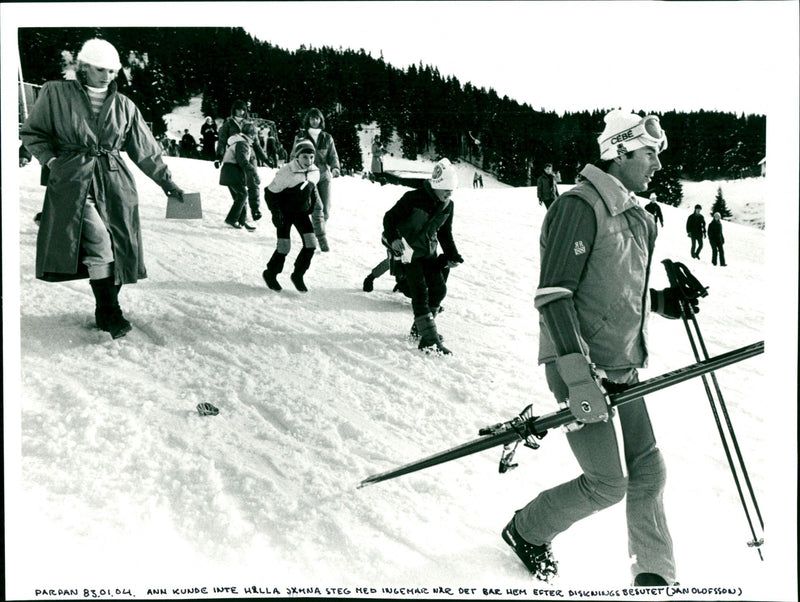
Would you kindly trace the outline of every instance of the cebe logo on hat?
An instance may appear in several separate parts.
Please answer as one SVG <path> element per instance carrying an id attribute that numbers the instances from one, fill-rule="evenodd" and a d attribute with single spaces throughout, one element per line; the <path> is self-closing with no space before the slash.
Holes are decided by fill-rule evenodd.
<path id="1" fill-rule="evenodd" d="M 444 158 L 437 162 L 434 166 L 431 177 L 431 187 L 435 189 L 446 190 L 453 190 L 457 188 L 458 181 L 456 172 L 449 159 Z"/>
<path id="2" fill-rule="evenodd" d="M 661 152 L 667 148 L 667 137 L 661 126 L 657 116 L 651 115 L 644 117 L 631 113 L 627 113 L 615 108 L 604 117 L 606 128 L 597 140 L 600 148 L 601 160 L 609 160 L 642 147 L 651 147 Z"/>
<path id="3" fill-rule="evenodd" d="M 77 57 L 78 61 L 92 65 L 98 68 L 104 69 L 119 70 L 121 65 L 118 53 L 114 46 L 105 40 L 97 38 L 85 41 Z"/>

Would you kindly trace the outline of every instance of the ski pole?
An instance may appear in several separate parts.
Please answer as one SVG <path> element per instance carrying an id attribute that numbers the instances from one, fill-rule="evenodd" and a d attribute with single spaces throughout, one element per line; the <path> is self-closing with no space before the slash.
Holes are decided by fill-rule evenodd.
<path id="1" fill-rule="evenodd" d="M 734 448 L 738 465 L 747 486 L 751 503 L 758 517 L 762 533 L 764 528 L 763 520 L 755 494 L 719 384 L 713 371 L 709 372 L 717 396 L 715 400 L 705 375 L 701 376 L 723 447 L 753 539 L 747 545 L 756 548 L 760 558 L 764 560 L 760 548 L 764 539 L 757 536 L 737 471 L 724 430 L 719 417 L 718 405 L 725 419 L 728 435 Z M 679 304 L 682 319 L 695 359 L 701 362 L 701 355 L 698 351 L 698 342 L 705 360 L 709 357 L 699 326 L 691 306 L 691 301 L 707 295 L 707 291 L 683 264 L 673 262 L 667 259 L 663 261 L 670 283 L 679 293 Z M 696 343 L 689 323 L 693 326 L 697 339 Z"/>
<path id="2" fill-rule="evenodd" d="M 509 421 L 481 429 L 481 437 L 444 451 L 385 472 L 372 475 L 361 481 L 359 488 L 411 473 L 485 450 L 489 448 L 535 437 L 540 439 L 551 429 L 578 421 L 568 408 L 538 417 L 534 416 L 525 416 L 527 409 L 523 413 Z M 616 407 L 636 400 L 644 396 L 702 375 L 725 367 L 763 353 L 765 343 L 761 341 L 651 378 L 609 395 L 609 407 Z"/>

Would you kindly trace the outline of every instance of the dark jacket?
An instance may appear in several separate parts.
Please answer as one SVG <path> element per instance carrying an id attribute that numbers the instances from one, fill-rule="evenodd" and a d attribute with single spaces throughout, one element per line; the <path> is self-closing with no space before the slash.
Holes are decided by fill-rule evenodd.
<path id="1" fill-rule="evenodd" d="M 443 254 L 447 260 L 462 262 L 461 257 L 458 252 L 453 238 L 452 227 L 454 207 L 452 200 L 445 205 L 440 201 L 430 187 L 429 182 L 425 182 L 423 188 L 407 192 L 401 198 L 383 217 L 383 237 L 390 243 L 401 238 L 405 239 L 413 251 L 412 260 L 427 257 L 433 257 L 437 254 L 438 244 L 441 243 Z"/>
<path id="2" fill-rule="evenodd" d="M 710 243 L 719 244 L 724 244 L 724 239 L 722 225 L 722 221 L 712 220 L 708 226 L 707 233 L 708 239 Z"/>
<path id="3" fill-rule="evenodd" d="M 132 162 L 165 191 L 173 186 L 170 171 L 162 159 L 162 150 L 133 101 L 118 92 L 115 81 L 110 84 L 108 94 L 97 117 L 93 114 L 90 99 L 79 80 L 46 82 L 20 133 L 21 141 L 43 166 L 55 156 L 51 164 L 37 239 L 36 278 L 54 281 L 89 277 L 80 259 L 82 217 L 89 189 L 94 191 L 98 211 L 111 234 L 114 256 L 114 275 L 117 283 L 128 284 L 146 277 L 142 248 L 137 190 L 134 178 L 120 152 L 125 152 Z"/>
<path id="4" fill-rule="evenodd" d="M 689 235 L 695 238 L 704 238 L 706 235 L 706 228 L 705 219 L 702 214 L 692 213 L 687 219 L 686 226 L 686 230 Z"/>
<path id="5" fill-rule="evenodd" d="M 657 224 L 659 223 L 663 227 L 664 223 L 663 218 L 663 214 L 658 203 L 654 201 L 650 201 L 650 202 L 646 204 L 644 208 L 651 214 L 652 214 Z"/>
<path id="6" fill-rule="evenodd" d="M 558 192 L 555 180 L 555 176 L 545 173 L 537 179 L 537 194 L 539 201 L 549 207 L 549 206 L 558 196 Z"/>

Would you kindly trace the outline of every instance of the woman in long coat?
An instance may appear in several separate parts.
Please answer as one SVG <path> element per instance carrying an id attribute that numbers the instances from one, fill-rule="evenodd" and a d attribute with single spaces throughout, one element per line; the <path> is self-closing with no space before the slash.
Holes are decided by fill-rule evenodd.
<path id="1" fill-rule="evenodd" d="M 119 287 L 146 277 L 142 248 L 137 191 L 134 178 L 120 152 L 126 152 L 133 163 L 162 188 L 167 195 L 183 200 L 183 192 L 172 180 L 170 171 L 162 159 L 162 151 L 135 104 L 117 91 L 114 79 L 120 66 L 117 50 L 105 40 L 94 39 L 86 42 L 78 56 L 77 80 L 53 81 L 46 83 L 20 133 L 23 144 L 49 172 L 37 242 L 36 277 L 47 282 L 89 278 L 96 300 L 95 314 L 98 327 L 111 333 L 112 337 L 124 336 L 131 328 L 118 305 Z"/>

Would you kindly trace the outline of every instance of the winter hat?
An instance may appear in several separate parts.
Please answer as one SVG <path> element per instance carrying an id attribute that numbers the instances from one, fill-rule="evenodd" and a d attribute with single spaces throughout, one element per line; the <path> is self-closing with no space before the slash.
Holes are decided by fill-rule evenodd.
<path id="1" fill-rule="evenodd" d="M 434 166 L 430 180 L 432 189 L 448 190 L 452 190 L 456 189 L 458 184 L 457 175 L 452 164 L 447 158 L 443 158 Z"/>
<path id="2" fill-rule="evenodd" d="M 119 70 L 121 65 L 118 53 L 114 46 L 105 40 L 96 38 L 85 41 L 77 57 L 78 61 L 92 65 L 98 68 Z"/>
<path id="3" fill-rule="evenodd" d="M 315 153 L 315 149 L 313 144 L 307 140 L 300 140 L 295 146 L 292 152 L 292 156 L 296 156 L 302 153 Z"/>
<path id="4" fill-rule="evenodd" d="M 660 152 L 667 148 L 667 139 L 657 116 L 651 115 L 644 117 L 631 113 L 627 113 L 618 109 L 613 109 L 604 118 L 606 125 L 604 131 L 598 138 L 601 160 L 610 160 L 637 149 L 648 146 L 656 149 Z"/>

